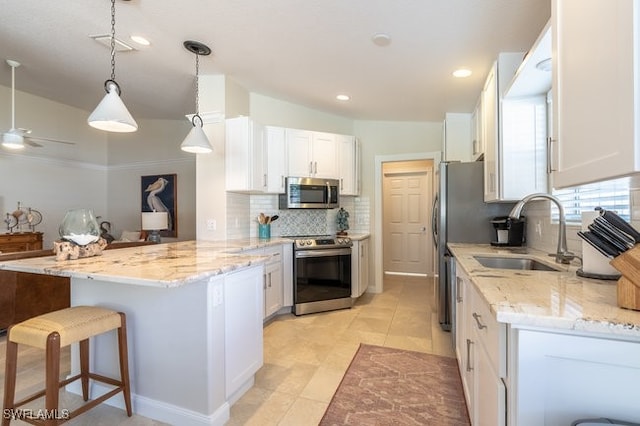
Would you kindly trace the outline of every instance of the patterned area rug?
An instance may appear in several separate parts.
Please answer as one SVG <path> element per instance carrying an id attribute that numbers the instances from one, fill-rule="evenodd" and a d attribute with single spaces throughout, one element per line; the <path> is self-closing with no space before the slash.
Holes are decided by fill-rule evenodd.
<path id="1" fill-rule="evenodd" d="M 412 351 L 361 344 L 319 424 L 324 426 L 337 425 L 422 425 L 447 426 L 470 425 L 456 359 Z"/>

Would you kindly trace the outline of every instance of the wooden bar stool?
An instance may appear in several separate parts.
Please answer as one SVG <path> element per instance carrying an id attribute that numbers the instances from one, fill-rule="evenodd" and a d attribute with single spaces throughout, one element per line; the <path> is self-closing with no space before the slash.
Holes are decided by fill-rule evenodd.
<path id="1" fill-rule="evenodd" d="M 125 314 L 104 308 L 91 306 L 78 306 L 52 312 L 35 317 L 9 327 L 7 335 L 6 363 L 2 426 L 9 426 L 12 412 L 20 413 L 16 408 L 45 395 L 45 409 L 38 412 L 44 414 L 44 419 L 19 418 L 31 424 L 58 425 L 92 408 L 122 391 L 128 417 L 132 415 L 127 350 L 126 323 Z M 18 344 L 39 348 L 46 350 L 45 389 L 16 402 L 15 395 Z M 115 379 L 89 372 L 89 338 L 117 328 L 119 352 L 120 380 Z M 71 412 L 64 413 L 58 408 L 59 389 L 80 378 L 85 404 Z M 80 373 L 60 382 L 60 349 L 79 341 L 80 357 Z M 115 386 L 115 388 L 96 399 L 89 401 L 89 379 Z"/>

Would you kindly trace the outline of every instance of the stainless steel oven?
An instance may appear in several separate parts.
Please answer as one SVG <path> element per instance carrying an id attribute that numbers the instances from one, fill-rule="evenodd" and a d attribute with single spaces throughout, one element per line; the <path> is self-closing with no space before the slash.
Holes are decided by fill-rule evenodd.
<path id="1" fill-rule="evenodd" d="M 294 245 L 294 314 L 299 315 L 352 307 L 351 289 L 351 251 L 352 243 L 349 238 L 322 236 L 296 238 Z"/>

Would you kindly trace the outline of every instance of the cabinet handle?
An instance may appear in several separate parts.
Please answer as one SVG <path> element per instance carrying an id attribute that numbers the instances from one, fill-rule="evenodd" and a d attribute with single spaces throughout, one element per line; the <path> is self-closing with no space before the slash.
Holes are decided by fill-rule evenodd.
<path id="1" fill-rule="evenodd" d="M 548 174 L 550 174 L 555 171 L 557 171 L 558 170 L 553 167 L 553 159 L 552 144 L 558 141 L 552 138 L 553 137 L 548 137 L 547 140 L 547 170 Z"/>
<path id="2" fill-rule="evenodd" d="M 314 162 L 314 174 L 317 174 L 317 162 L 318 161 Z"/>
<path id="3" fill-rule="evenodd" d="M 342 191 L 344 187 L 343 184 L 343 178 L 340 178 L 340 190 Z"/>
<path id="4" fill-rule="evenodd" d="M 473 150 L 472 154 L 475 155 L 477 154 L 477 140 L 474 139 L 472 145 L 472 152 Z"/>
<path id="5" fill-rule="evenodd" d="M 281 175 L 281 189 L 284 189 L 285 187 L 285 179 L 284 175 Z"/>
<path id="6" fill-rule="evenodd" d="M 488 327 L 480 322 L 481 315 L 478 314 L 474 312 L 472 315 L 473 317 L 476 321 L 478 329 L 482 330 L 483 329 Z"/>
<path id="7" fill-rule="evenodd" d="M 310 162 L 309 165 L 309 174 L 312 175 L 313 173 L 313 162 Z"/>
<path id="8" fill-rule="evenodd" d="M 466 370 L 467 372 L 471 372 L 473 369 L 471 365 L 470 352 L 471 345 L 474 343 L 469 339 L 466 339 L 467 355 Z"/>
<path id="9" fill-rule="evenodd" d="M 269 273 L 269 280 L 268 280 L 269 282 L 268 287 L 271 288 L 272 286 L 272 275 L 273 274 Z"/>
<path id="10" fill-rule="evenodd" d="M 462 303 L 463 301 L 462 295 L 461 292 L 461 281 L 462 281 L 460 277 L 456 277 L 456 299 L 458 303 Z"/>
<path id="11" fill-rule="evenodd" d="M 267 185 L 267 176 L 266 172 L 263 176 L 263 186 L 266 187 Z"/>

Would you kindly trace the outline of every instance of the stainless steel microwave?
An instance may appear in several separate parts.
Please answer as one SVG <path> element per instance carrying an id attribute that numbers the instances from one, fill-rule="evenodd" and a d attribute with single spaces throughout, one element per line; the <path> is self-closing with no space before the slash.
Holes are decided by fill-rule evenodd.
<path id="1" fill-rule="evenodd" d="M 286 177 L 286 193 L 279 196 L 279 209 L 326 209 L 337 208 L 339 205 L 339 181 L 336 179 L 329 179 L 298 177 Z"/>

